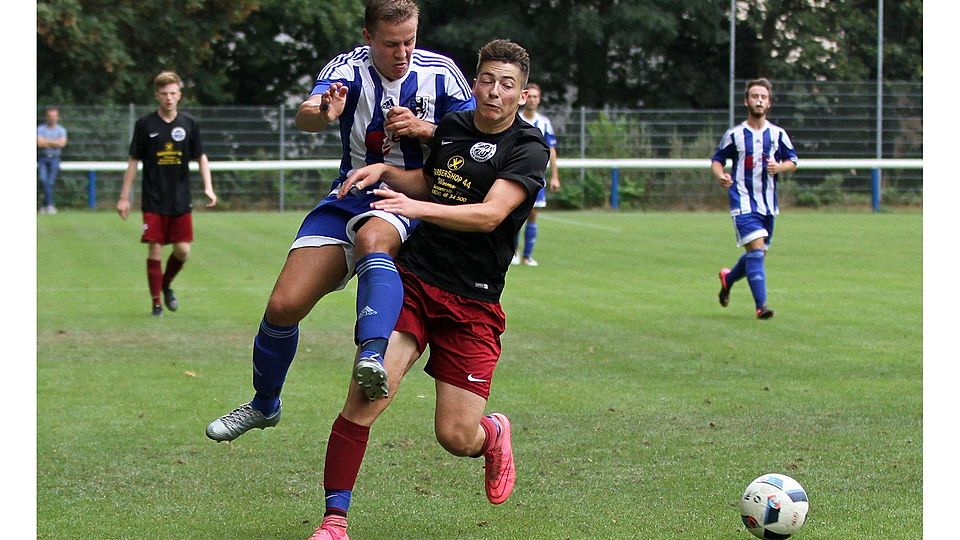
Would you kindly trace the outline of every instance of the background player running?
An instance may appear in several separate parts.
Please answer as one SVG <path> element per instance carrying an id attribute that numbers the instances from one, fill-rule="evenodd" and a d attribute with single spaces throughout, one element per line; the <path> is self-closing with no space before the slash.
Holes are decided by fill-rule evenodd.
<path id="1" fill-rule="evenodd" d="M 748 112 L 747 121 L 726 131 L 712 158 L 712 173 L 721 186 L 728 189 L 729 200 L 738 246 L 744 247 L 745 252 L 732 268 L 723 268 L 719 273 L 720 283 L 719 301 L 722 307 L 728 306 L 731 286 L 740 279 L 746 277 L 754 299 L 756 316 L 761 319 L 772 318 L 774 313 L 767 303 L 765 256 L 773 237 L 775 216 L 779 214 L 777 188 L 780 173 L 789 173 L 796 169 L 798 156 L 786 131 L 768 121 L 766 117 L 772 102 L 772 84 L 767 79 L 761 78 L 747 82 L 744 103 Z M 727 160 L 733 160 L 732 173 L 725 172 L 724 167 Z"/>

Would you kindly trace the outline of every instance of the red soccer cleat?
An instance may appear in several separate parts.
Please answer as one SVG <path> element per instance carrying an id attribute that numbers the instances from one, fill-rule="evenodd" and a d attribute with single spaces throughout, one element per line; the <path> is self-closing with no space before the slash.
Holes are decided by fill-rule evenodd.
<path id="1" fill-rule="evenodd" d="M 489 415 L 497 421 L 500 427 L 500 432 L 495 442 L 484 455 L 485 461 L 485 487 L 488 500 L 494 504 L 501 504 L 509 498 L 513 490 L 516 478 L 516 472 L 512 447 L 510 422 L 505 415 L 498 413 Z"/>

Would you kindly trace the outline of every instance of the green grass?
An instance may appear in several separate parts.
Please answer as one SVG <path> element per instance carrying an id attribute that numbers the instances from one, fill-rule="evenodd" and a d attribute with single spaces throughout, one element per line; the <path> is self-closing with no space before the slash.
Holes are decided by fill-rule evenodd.
<path id="1" fill-rule="evenodd" d="M 503 301 L 509 322 L 489 408 L 511 415 L 519 481 L 511 501 L 494 508 L 482 493 L 482 461 L 451 457 L 438 446 L 432 432 L 433 384 L 418 368 L 409 374 L 395 403 L 374 427 L 351 510 L 351 537 L 360 539 L 538 538 L 747 539 L 735 508 L 744 485 L 764 472 L 782 472 L 798 479 L 808 490 L 812 509 L 799 539 L 869 538 L 914 539 L 922 536 L 922 216 L 917 213 L 788 213 L 781 217 L 767 264 L 772 321 L 756 321 L 746 284 L 736 285 L 729 309 L 718 307 L 716 271 L 738 258 L 728 217 L 719 213 L 544 213 L 541 218 L 537 268 L 512 267 Z M 301 215 L 197 212 L 194 253 L 175 284 L 182 308 L 157 320 L 150 317 L 138 215 L 123 223 L 111 213 L 66 212 L 37 218 L 37 534 L 38 538 L 306 539 L 323 514 L 322 470 L 327 434 L 343 400 L 350 369 L 355 285 L 323 300 L 301 326 L 300 349 L 284 390 L 284 421 L 275 429 L 252 432 L 230 444 L 214 444 L 203 435 L 206 423 L 250 397 L 250 348 L 263 308 Z"/>

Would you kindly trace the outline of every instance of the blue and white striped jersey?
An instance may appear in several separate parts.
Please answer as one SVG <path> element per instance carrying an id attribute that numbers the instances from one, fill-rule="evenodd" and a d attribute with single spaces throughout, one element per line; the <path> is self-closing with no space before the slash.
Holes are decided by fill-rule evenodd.
<path id="1" fill-rule="evenodd" d="M 427 148 L 414 138 L 393 136 L 384 132 L 384 118 L 392 106 L 405 106 L 421 119 L 437 124 L 447 112 L 476 109 L 469 82 L 452 60 L 439 54 L 419 49 L 414 50 L 410 68 L 403 78 L 391 82 L 383 78 L 375 68 L 369 46 L 360 46 L 331 60 L 320 72 L 315 82 L 311 95 L 324 92 L 335 82 L 340 82 L 349 89 L 343 114 L 339 118 L 341 139 L 343 148 L 340 170 L 340 180 L 345 179 L 350 170 L 374 163 L 383 162 L 406 169 L 422 168 Z"/>
<path id="2" fill-rule="evenodd" d="M 725 164 L 728 159 L 732 161 L 731 175 L 733 182 L 728 191 L 731 215 L 754 213 L 766 215 L 779 215 L 776 185 L 778 175 L 770 176 L 766 169 L 767 162 L 772 155 L 777 162 L 789 160 L 797 163 L 798 156 L 788 135 L 785 130 L 769 122 L 762 129 L 756 130 L 745 122 L 726 131 L 711 160 Z"/>
<path id="3" fill-rule="evenodd" d="M 543 135 L 549 147 L 552 148 L 556 148 L 557 141 L 552 124 L 549 119 L 538 112 L 534 112 L 534 119 L 527 119 L 521 111 L 520 116 L 521 119 L 539 129 Z"/>

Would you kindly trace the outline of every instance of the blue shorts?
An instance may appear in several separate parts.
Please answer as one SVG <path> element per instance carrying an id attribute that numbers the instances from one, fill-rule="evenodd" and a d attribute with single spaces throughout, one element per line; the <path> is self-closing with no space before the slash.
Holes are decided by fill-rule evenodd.
<path id="1" fill-rule="evenodd" d="M 541 208 L 546 207 L 546 188 L 542 188 L 538 191 L 533 207 L 536 208 Z"/>
<path id="2" fill-rule="evenodd" d="M 290 250 L 306 247 L 318 247 L 328 245 L 340 245 L 343 249 L 348 270 L 346 275 L 335 290 L 342 290 L 349 281 L 354 272 L 353 246 L 357 230 L 367 218 L 376 217 L 383 219 L 395 227 L 400 236 L 401 242 L 405 242 L 418 222 L 392 213 L 371 209 L 370 204 L 378 198 L 372 195 L 356 196 L 347 196 L 341 199 L 336 198 L 340 183 L 334 182 L 332 190 L 304 219 Z"/>
<path id="3" fill-rule="evenodd" d="M 749 243 L 758 238 L 765 237 L 765 244 L 769 248 L 773 237 L 775 216 L 756 213 L 750 213 L 733 216 L 734 227 L 737 241 L 737 245 L 741 247 Z"/>

